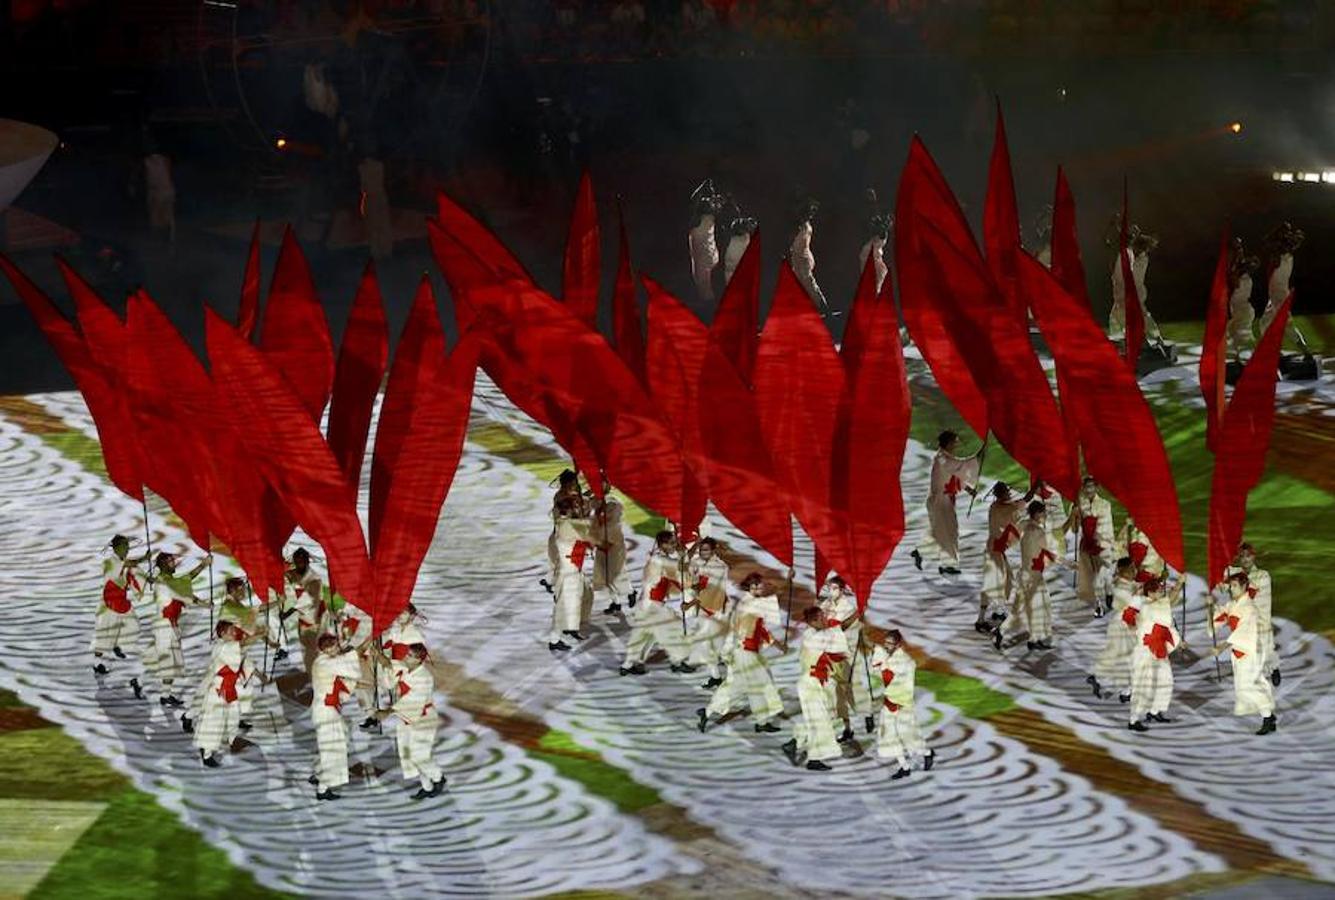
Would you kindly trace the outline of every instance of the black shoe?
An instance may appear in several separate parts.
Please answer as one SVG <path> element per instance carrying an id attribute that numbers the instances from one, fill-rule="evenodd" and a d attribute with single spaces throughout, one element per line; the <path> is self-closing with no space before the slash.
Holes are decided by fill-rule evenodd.
<path id="1" fill-rule="evenodd" d="M 104 664 L 100 662 L 93 666 L 93 671 L 99 675 L 105 675 L 109 673 L 108 667 Z"/>
<path id="2" fill-rule="evenodd" d="M 1100 605 L 1096 605 L 1094 612 L 1094 618 L 1098 619 L 1104 617 L 1105 611 L 1102 604 L 1098 604 Z"/>
<path id="3" fill-rule="evenodd" d="M 637 591 L 631 591 L 628 597 L 628 607 L 633 609 L 637 603 L 638 595 Z"/>
<path id="4" fill-rule="evenodd" d="M 582 641 L 586 638 L 577 631 L 572 630 L 563 631 L 563 634 L 569 636 L 577 641 Z"/>
<path id="5" fill-rule="evenodd" d="M 194 729 L 193 722 L 189 716 L 182 715 L 181 721 L 182 731 L 187 734 L 191 734 L 194 733 Z"/>
<path id="6" fill-rule="evenodd" d="M 1037 649 L 1039 645 L 1035 642 L 1031 641 L 1026 641 L 1027 649 L 1031 651 Z"/>
<path id="7" fill-rule="evenodd" d="M 708 716 L 706 708 L 701 708 L 697 710 L 698 722 L 698 730 L 703 733 L 706 730 L 708 722 Z"/>
<path id="8" fill-rule="evenodd" d="M 1045 650 L 1050 650 L 1054 648 L 1054 646 L 1051 641 L 1046 639 L 1041 641 L 1036 642 L 1036 646 L 1040 649 Z"/>
<path id="9" fill-rule="evenodd" d="M 1118 698 L 1121 703 L 1128 703 L 1131 698 L 1131 694 L 1128 692 L 1120 693 Z"/>
<path id="10" fill-rule="evenodd" d="M 875 717 L 871 715 L 866 716 L 864 722 L 866 731 L 869 735 L 875 731 L 876 723 Z"/>
<path id="11" fill-rule="evenodd" d="M 1264 717 L 1261 727 L 1256 733 L 1258 735 L 1264 735 L 1272 733 L 1277 730 L 1277 725 L 1275 715 Z"/>
<path id="12" fill-rule="evenodd" d="M 984 620 L 980 618 L 974 625 L 976 633 L 990 634 L 993 630 L 993 626 Z"/>
<path id="13" fill-rule="evenodd" d="M 377 729 L 380 723 L 374 716 L 369 716 L 359 724 L 359 728 L 363 730 L 373 730 Z"/>
<path id="14" fill-rule="evenodd" d="M 1005 621 L 1007 617 L 1007 613 L 1003 611 L 993 612 L 990 617 L 992 622 L 998 624 Z"/>
<path id="15" fill-rule="evenodd" d="M 772 723 L 768 722 L 766 723 L 754 725 L 754 731 L 758 733 L 776 733 L 780 731 L 780 728 Z"/>
<path id="16" fill-rule="evenodd" d="M 685 662 L 680 663 L 675 663 L 670 666 L 671 671 L 675 672 L 688 674 L 696 671 L 697 667 Z"/>
<path id="17" fill-rule="evenodd" d="M 411 799 L 419 801 L 434 796 L 431 792 L 420 787 L 411 797 Z"/>
<path id="18" fill-rule="evenodd" d="M 275 654 L 275 661 L 282 661 L 288 658 L 288 651 L 283 648 L 279 648 Z"/>
<path id="19" fill-rule="evenodd" d="M 1282 679 L 1281 673 L 1279 669 L 1274 669 L 1270 676 L 1270 680 L 1273 686 L 1277 688 L 1281 685 Z"/>
<path id="20" fill-rule="evenodd" d="M 960 570 L 953 566 L 941 566 L 938 570 L 940 575 L 951 576 L 960 575 Z"/>
<path id="21" fill-rule="evenodd" d="M 723 678 L 711 677 L 701 686 L 705 689 L 711 690 L 719 686 L 723 683 Z"/>
<path id="22" fill-rule="evenodd" d="M 1143 722 L 1137 721 L 1128 724 L 1129 730 L 1140 732 L 1147 732 L 1149 729 Z"/>
<path id="23" fill-rule="evenodd" d="M 838 743 L 842 744 L 851 742 L 854 738 L 854 733 L 851 725 L 846 725 L 845 729 L 838 738 Z"/>
<path id="24" fill-rule="evenodd" d="M 909 776 L 911 774 L 911 770 L 904 768 L 900 768 L 891 776 L 891 780 L 899 780 Z"/>
<path id="25" fill-rule="evenodd" d="M 1096 676 L 1091 674 L 1087 677 L 1086 682 L 1091 685 L 1093 694 L 1096 697 L 1101 697 L 1101 686 Z"/>
<path id="26" fill-rule="evenodd" d="M 916 568 L 920 570 L 922 569 L 922 557 L 920 553 L 916 548 L 910 554 Z"/>
<path id="27" fill-rule="evenodd" d="M 443 776 L 434 783 L 430 792 L 431 796 L 437 796 L 444 791 L 446 784 L 446 778 Z"/>
<path id="28" fill-rule="evenodd" d="M 247 720 L 240 720 L 238 723 L 238 727 L 241 731 L 246 732 L 250 732 L 253 728 L 253 724 Z"/>
<path id="29" fill-rule="evenodd" d="M 1001 629 L 999 626 L 993 631 L 993 645 L 998 652 L 1002 650 L 1003 637 Z"/>
<path id="30" fill-rule="evenodd" d="M 320 801 L 330 801 L 342 799 L 340 798 L 342 797 L 331 789 L 324 791 L 317 791 L 316 799 Z"/>
<path id="31" fill-rule="evenodd" d="M 924 759 L 923 767 L 925 771 L 929 771 L 933 768 L 935 759 L 935 754 L 934 750 L 929 750 Z"/>
<path id="32" fill-rule="evenodd" d="M 212 768 L 220 767 L 220 763 L 213 755 L 209 754 L 206 755 L 202 749 L 199 752 L 202 763 L 205 767 Z"/>
<path id="33" fill-rule="evenodd" d="M 319 780 L 317 775 L 313 775 L 308 778 L 308 784 L 314 786 L 319 784 Z"/>
<path id="34" fill-rule="evenodd" d="M 795 739 L 791 739 L 782 745 L 781 749 L 784 754 L 792 765 L 796 767 L 798 765 L 796 743 Z"/>
<path id="35" fill-rule="evenodd" d="M 133 692 L 136 699 L 143 699 L 143 693 L 142 688 L 137 678 L 133 678 L 129 680 L 129 685 Z"/>
<path id="36" fill-rule="evenodd" d="M 622 666 L 619 670 L 619 674 L 623 675 L 633 675 L 638 676 L 647 674 L 647 669 L 643 663 L 636 663 L 629 667 Z"/>
<path id="37" fill-rule="evenodd" d="M 613 602 L 604 609 L 604 613 L 608 615 L 617 615 L 621 613 L 622 609 L 621 604 Z"/>
<path id="38" fill-rule="evenodd" d="M 1111 612 L 1113 608 L 1113 595 L 1109 594 L 1105 595 L 1104 602 L 1105 609 L 1107 612 Z"/>
<path id="39" fill-rule="evenodd" d="M 554 590 L 551 584 L 545 578 L 541 578 L 539 582 L 543 589 L 548 593 L 554 595 Z"/>
<path id="40" fill-rule="evenodd" d="M 123 650 L 118 646 L 113 646 L 113 652 L 116 657 L 120 659 L 126 659 L 127 657 Z"/>
<path id="41" fill-rule="evenodd" d="M 1148 720 L 1158 723 L 1169 723 L 1174 721 L 1161 713 L 1151 713 L 1147 716 Z"/>
<path id="42" fill-rule="evenodd" d="M 163 707 L 172 708 L 177 708 L 183 706 L 183 702 L 178 698 L 173 695 L 168 695 L 160 697 L 159 702 Z"/>
<path id="43" fill-rule="evenodd" d="M 828 771 L 832 768 L 823 762 L 818 760 L 809 760 L 806 764 L 805 769 L 813 771 Z"/>
<path id="44" fill-rule="evenodd" d="M 558 641 L 556 642 L 549 642 L 548 647 L 549 651 L 568 651 L 571 647 L 562 641 Z"/>

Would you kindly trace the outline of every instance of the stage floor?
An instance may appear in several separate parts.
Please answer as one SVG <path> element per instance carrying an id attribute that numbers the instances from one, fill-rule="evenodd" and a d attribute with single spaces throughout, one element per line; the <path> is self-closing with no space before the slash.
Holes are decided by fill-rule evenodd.
<path id="1" fill-rule="evenodd" d="M 902 628 L 919 658 L 919 712 L 937 767 L 895 783 L 863 734 L 831 773 L 793 769 L 779 751 L 796 711 L 796 651 L 771 660 L 790 717 L 781 734 L 755 734 L 745 714 L 701 734 L 694 726 L 704 675 L 674 675 L 658 664 L 643 678 L 618 677 L 626 622 L 594 611 L 591 638 L 567 656 L 545 649 L 551 599 L 537 585 L 544 570 L 551 480 L 565 463 L 546 433 L 528 421 L 481 375 L 465 453 L 413 600 L 426 616 L 445 722 L 437 749 L 450 783 L 445 796 L 415 804 L 401 779 L 391 736 L 354 735 L 354 778 L 340 803 L 318 805 L 309 784 L 315 743 L 292 659 L 257 702 L 254 730 L 218 770 L 202 769 L 175 721 L 155 701 L 135 701 L 125 681 L 140 670 L 133 657 L 99 680 L 90 670 L 88 648 L 103 546 L 113 532 L 142 529 L 138 508 L 105 480 L 88 413 L 76 393 L 0 398 L 0 689 L 0 820 L 0 896 L 535 896 L 1039 896 L 1076 893 L 1115 896 L 1335 896 L 1335 650 L 1335 588 L 1328 577 L 1335 508 L 1330 471 L 1335 386 L 1282 386 L 1277 446 L 1285 434 L 1306 445 L 1278 447 L 1253 501 L 1249 532 L 1275 576 L 1275 620 L 1285 682 L 1277 694 L 1280 732 L 1256 738 L 1254 720 L 1234 718 L 1227 668 L 1222 685 L 1209 658 L 1178 666 L 1172 723 L 1141 735 L 1126 730 L 1123 705 L 1093 697 L 1084 680 L 1106 628 L 1073 599 L 1069 575 L 1053 575 L 1057 649 L 1000 653 L 974 631 L 980 560 L 967 558 L 959 578 L 916 572 L 906 555 L 926 523 L 922 504 L 930 456 L 920 441 L 952 421 L 919 361 L 912 361 L 916 423 L 904 473 L 910 532 L 870 601 L 870 620 Z M 1209 469 L 1190 350 L 1182 368 L 1156 374 L 1150 387 L 1179 480 L 1192 565 L 1200 564 Z M 735 566 L 767 568 L 778 583 L 778 565 L 715 516 L 712 524 Z M 205 655 L 207 616 L 184 617 L 187 665 L 197 671 Z M 1189 590 L 1187 641 L 1208 647 L 1199 578 Z M 159 505 L 152 518 L 155 546 L 186 548 L 183 530 Z M 632 505 L 634 572 L 658 523 Z M 982 546 L 983 503 L 961 522 L 962 548 Z M 1004 454 L 989 452 L 987 475 L 1019 478 Z M 810 546 L 800 547 L 798 573 L 810 574 Z"/>

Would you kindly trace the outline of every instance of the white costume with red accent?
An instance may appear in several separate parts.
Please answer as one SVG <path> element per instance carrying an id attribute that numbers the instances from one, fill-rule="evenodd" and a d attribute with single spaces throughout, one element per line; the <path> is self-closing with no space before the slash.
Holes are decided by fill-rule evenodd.
<path id="1" fill-rule="evenodd" d="M 927 755 L 927 748 L 918 728 L 914 699 L 916 663 L 901 645 L 889 654 L 884 647 L 878 645 L 871 656 L 871 668 L 883 691 L 877 738 L 877 754 L 882 759 L 894 758 L 901 769 L 912 769 L 914 760 L 920 760 Z"/>
<path id="2" fill-rule="evenodd" d="M 873 254 L 873 263 L 875 274 L 875 288 L 878 294 L 888 273 L 888 266 L 884 260 L 883 251 L 887 242 L 884 236 L 876 236 L 864 243 L 859 252 L 859 272 L 864 271 L 868 256 Z"/>
<path id="3" fill-rule="evenodd" d="M 404 670 L 408 649 L 415 644 L 426 644 L 426 639 L 419 625 L 420 617 L 406 609 L 381 633 L 379 638 L 383 652 L 388 656 L 393 664 L 391 673 Z"/>
<path id="4" fill-rule="evenodd" d="M 794 275 L 812 300 L 823 313 L 828 307 L 828 303 L 814 276 L 816 264 L 811 245 L 814 230 L 809 220 L 801 223 L 790 245 L 789 261 Z"/>
<path id="5" fill-rule="evenodd" d="M 554 530 L 557 553 L 556 579 L 553 585 L 554 603 L 549 642 L 561 641 L 563 631 L 580 631 L 583 622 L 586 598 L 591 601 L 591 589 L 584 573 L 585 565 L 593 562 L 595 548 L 590 531 L 590 521 L 582 518 L 557 517 Z"/>
<path id="6" fill-rule="evenodd" d="M 835 669 L 837 710 L 840 718 L 847 718 L 854 714 L 870 715 L 873 711 L 873 699 L 869 681 L 870 671 L 866 661 L 862 659 L 861 642 L 862 619 L 855 596 L 850 589 L 838 587 L 837 583 L 827 582 L 818 599 L 822 612 L 826 615 L 828 627 L 842 629 L 849 651 L 849 658 L 839 663 Z M 844 623 L 851 619 L 851 623 L 844 627 Z"/>
<path id="7" fill-rule="evenodd" d="M 1124 526 L 1118 548 L 1118 552 L 1130 558 L 1137 567 L 1141 581 L 1162 575 L 1166 572 L 1166 564 L 1143 532 L 1129 518 Z"/>
<path id="8" fill-rule="evenodd" d="M 1115 545 L 1111 503 L 1097 494 L 1091 500 L 1082 491 L 1072 512 L 1071 523 L 1076 532 L 1077 552 L 1077 573 L 1076 592 L 1079 599 L 1093 606 L 1111 593 Z"/>
<path id="9" fill-rule="evenodd" d="M 731 645 L 726 678 L 714 692 L 707 708 L 708 716 L 720 717 L 741 706 L 748 706 L 755 724 L 764 724 L 783 712 L 782 700 L 763 656 L 764 648 L 775 641 L 773 635 L 782 629 L 782 616 L 776 596 L 758 596 L 747 592 L 739 602 L 732 620 Z"/>
<path id="10" fill-rule="evenodd" d="M 995 499 L 989 507 L 987 545 L 985 550 L 980 598 L 980 621 L 990 613 L 1008 611 L 1014 587 L 1013 569 L 1008 554 L 1009 550 L 1018 544 L 1020 536 L 1020 518 L 1025 506 L 1023 500 L 1017 498 L 1006 500 Z"/>
<path id="11" fill-rule="evenodd" d="M 689 618 L 694 620 L 689 640 L 691 646 L 688 663 L 705 666 L 710 678 L 719 678 L 721 661 L 726 650 L 729 627 L 729 612 L 727 606 L 727 588 L 729 581 L 729 567 L 716 553 L 706 562 L 695 556 L 689 563 L 686 590 L 686 600 L 696 600 L 699 604 L 690 611 Z"/>
<path id="12" fill-rule="evenodd" d="M 152 631 L 153 649 L 150 667 L 162 686 L 164 693 L 171 694 L 173 681 L 184 677 L 184 659 L 179 629 L 179 618 L 185 607 L 198 602 L 192 593 L 190 579 L 184 576 L 164 576 L 160 574 L 153 586 L 156 613 L 153 622 Z"/>
<path id="13" fill-rule="evenodd" d="M 712 301 L 714 297 L 712 274 L 719 263 L 719 252 L 716 240 L 714 215 L 706 213 L 701 216 L 699 221 L 688 233 L 688 246 L 691 262 L 692 277 L 701 301 Z"/>
<path id="14" fill-rule="evenodd" d="M 732 234 L 726 247 L 723 258 L 725 281 L 725 287 L 732 278 L 751 241 L 751 234 L 743 232 Z"/>
<path id="15" fill-rule="evenodd" d="M 1022 530 L 1020 545 L 1020 570 L 1014 603 L 1014 610 L 1007 622 L 1008 631 L 1027 631 L 1031 642 L 1049 641 L 1052 636 L 1052 615 L 1046 575 L 1058 558 L 1050 546 L 1049 534 L 1044 525 L 1029 519 Z"/>
<path id="16" fill-rule="evenodd" d="M 1228 655 L 1232 663 L 1235 698 L 1234 714 L 1241 716 L 1259 715 L 1266 718 L 1274 714 L 1273 688 L 1265 669 L 1258 609 L 1251 595 L 1245 591 L 1216 613 L 1216 627 L 1227 627 L 1230 631 L 1227 643 L 1231 651 Z"/>
<path id="17" fill-rule="evenodd" d="M 1249 590 L 1257 611 L 1259 651 L 1261 658 L 1261 665 L 1267 677 L 1278 667 L 1279 660 L 1274 638 L 1272 618 L 1272 582 L 1270 574 L 1265 570 L 1253 565 L 1251 569 L 1245 570 L 1232 566 L 1225 569 L 1225 578 L 1239 571 L 1245 571 L 1249 580 Z"/>
<path id="18" fill-rule="evenodd" d="M 229 747 L 238 730 L 238 724 L 241 718 L 240 699 L 248 674 L 244 668 L 242 646 L 237 640 L 219 639 L 214 642 L 209 662 L 202 681 L 194 727 L 194 746 L 209 755 Z"/>
<path id="19" fill-rule="evenodd" d="M 1129 258 L 1133 281 L 1136 290 L 1138 303 L 1143 316 L 1146 337 L 1156 337 L 1160 335 L 1160 331 L 1148 307 L 1148 292 L 1146 286 L 1146 278 L 1150 256 L 1148 252 L 1135 255 L 1129 246 L 1124 254 Z M 1126 294 L 1120 256 L 1113 263 L 1111 276 L 1113 301 L 1109 316 L 1109 338 L 1125 337 Z"/>
<path id="20" fill-rule="evenodd" d="M 1043 502 L 1045 508 L 1046 526 L 1049 532 L 1051 550 L 1059 556 L 1065 557 L 1067 546 L 1066 536 L 1068 513 L 1064 500 L 1060 493 L 1045 484 L 1034 492 L 1033 499 Z"/>
<path id="21" fill-rule="evenodd" d="M 1093 674 L 1103 687 L 1113 688 L 1122 693 L 1130 693 L 1132 682 L 1132 661 L 1137 639 L 1137 630 L 1140 599 L 1137 592 L 1138 586 L 1137 582 L 1119 577 L 1113 583 L 1113 606 L 1107 623 L 1105 644 L 1095 662 Z"/>
<path id="22" fill-rule="evenodd" d="M 631 628 L 627 639 L 624 667 L 645 662 L 656 647 L 663 647 L 673 664 L 684 662 L 688 651 L 684 633 L 682 617 L 673 604 L 674 597 L 679 602 L 682 594 L 682 579 L 686 577 L 675 554 L 667 553 L 656 547 L 650 554 L 643 571 L 640 600 L 631 617 Z"/>
<path id="23" fill-rule="evenodd" d="M 805 752 L 808 759 L 821 761 L 838 758 L 842 755 L 836 736 L 837 706 L 837 664 L 847 658 L 849 649 L 842 631 L 834 626 L 821 629 L 808 627 L 804 633 L 799 650 L 798 697 L 801 709 L 801 720 L 793 729 L 798 753 Z"/>
<path id="24" fill-rule="evenodd" d="M 144 578 L 136 565 L 128 560 L 113 555 L 103 560 L 103 580 L 101 600 L 97 610 L 92 650 L 98 656 L 108 653 L 118 646 L 125 650 L 136 650 L 135 643 L 139 629 L 138 621 L 132 606 L 140 597 L 144 588 Z"/>
<path id="25" fill-rule="evenodd" d="M 1132 658 L 1132 696 L 1129 713 L 1131 723 L 1142 720 L 1148 713 L 1165 713 L 1171 701 L 1174 681 L 1169 655 L 1182 641 L 1173 621 L 1171 604 L 1166 597 L 1144 597 L 1137 618 L 1136 638 Z"/>
<path id="26" fill-rule="evenodd" d="M 404 780 L 418 779 L 423 790 L 430 790 L 444 775 L 434 756 L 434 745 L 440 722 L 434 706 L 435 678 L 428 664 L 424 662 L 414 670 L 400 669 L 391 674 L 382 674 L 382 680 L 394 699 L 390 709 L 397 722 L 396 741 Z"/>
<path id="27" fill-rule="evenodd" d="M 343 709 L 347 701 L 357 691 L 362 672 L 362 664 L 356 652 L 348 651 L 331 655 L 324 653 L 317 654 L 311 669 L 312 698 L 311 712 L 316 731 L 318 754 L 317 775 L 321 791 L 334 789 L 349 782 L 348 759 L 348 729 Z"/>
<path id="28" fill-rule="evenodd" d="M 626 566 L 627 550 L 623 521 L 624 510 L 622 504 L 611 496 L 606 496 L 600 510 L 591 517 L 592 539 L 596 546 L 593 574 L 593 592 L 604 591 L 610 593 L 610 602 L 619 602 L 627 598 L 631 591 L 630 577 Z"/>
<path id="29" fill-rule="evenodd" d="M 979 473 L 979 460 L 977 456 L 959 457 L 939 448 L 934 458 L 931 470 L 929 492 L 926 503 L 929 519 L 929 532 L 916 549 L 925 558 L 938 560 L 942 566 L 958 564 L 958 524 L 955 499 L 967 489 L 976 486 Z"/>

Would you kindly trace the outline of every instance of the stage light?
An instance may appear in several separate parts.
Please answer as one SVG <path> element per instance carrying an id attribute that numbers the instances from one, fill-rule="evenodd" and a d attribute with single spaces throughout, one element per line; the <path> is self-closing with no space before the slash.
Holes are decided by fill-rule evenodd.
<path id="1" fill-rule="evenodd" d="M 1298 173 L 1299 180 L 1310 183 L 1318 183 L 1321 181 L 1321 177 L 1319 173 L 1311 172 Z"/>
<path id="2" fill-rule="evenodd" d="M 276 148 L 281 151 L 285 149 L 287 145 L 287 139 L 284 137 L 278 137 L 275 142 Z"/>
<path id="3" fill-rule="evenodd" d="M 1228 126 L 1229 130 L 1234 134 L 1239 134 L 1243 131 L 1243 126 L 1241 122 L 1235 121 Z"/>
<path id="4" fill-rule="evenodd" d="M 1295 179 L 1294 173 L 1290 172 L 1281 172 L 1277 171 L 1272 173 L 1272 179 L 1279 182 L 1292 183 Z"/>
<path id="5" fill-rule="evenodd" d="M 1335 184 L 1335 171 L 1323 171 L 1321 178 L 1322 182 L 1326 184 Z"/>

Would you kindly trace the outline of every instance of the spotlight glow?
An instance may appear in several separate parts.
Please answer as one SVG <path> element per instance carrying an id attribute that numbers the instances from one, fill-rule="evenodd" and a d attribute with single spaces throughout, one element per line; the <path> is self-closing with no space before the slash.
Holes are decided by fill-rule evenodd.
<path id="1" fill-rule="evenodd" d="M 1244 128 L 1240 121 L 1235 121 L 1228 126 L 1228 129 L 1234 134 L 1240 134 Z"/>
<path id="2" fill-rule="evenodd" d="M 282 150 L 286 148 L 288 142 L 285 137 L 278 137 L 275 142 L 275 145 L 278 150 Z"/>

